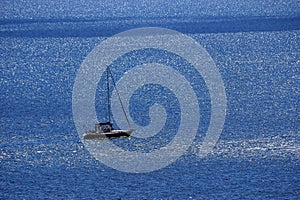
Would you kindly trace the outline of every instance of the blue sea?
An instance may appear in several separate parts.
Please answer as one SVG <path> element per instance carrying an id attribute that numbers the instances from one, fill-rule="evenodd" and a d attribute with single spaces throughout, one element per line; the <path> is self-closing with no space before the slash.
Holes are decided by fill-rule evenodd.
<path id="1" fill-rule="evenodd" d="M 0 199 L 222 199 L 300 199 L 300 120 L 299 116 L 300 84 L 300 12 L 299 1 L 294 0 L 232 1 L 217 0 L 183 1 L 134 1 L 47 1 L 5 1 L 0 2 L 0 190 Z M 103 163 L 91 148 L 82 138 L 82 133 L 77 130 L 74 114 L 74 83 L 85 60 L 98 45 L 121 32 L 146 27 L 165 28 L 179 32 L 191 38 L 202 46 L 213 60 L 223 82 L 226 95 L 226 112 L 224 126 L 213 148 L 206 156 L 199 156 L 202 150 L 201 146 L 212 119 L 212 97 L 204 78 L 196 72 L 192 65 L 178 55 L 152 48 L 129 52 L 112 63 L 111 68 L 115 80 L 119 81 L 129 70 L 146 63 L 158 63 L 169 66 L 184 76 L 190 83 L 196 95 L 200 117 L 191 112 L 186 116 L 199 118 L 194 139 L 183 154 L 167 165 L 156 170 L 142 173 L 126 172 Z M 145 139 L 136 137 L 115 139 L 110 142 L 131 154 L 133 152 L 150 152 L 162 149 L 174 139 L 182 117 L 180 99 L 172 90 L 158 84 L 148 84 L 138 87 L 129 101 L 129 114 L 138 126 L 146 126 L 156 121 L 150 118 L 152 105 L 159 105 L 165 109 L 166 123 L 158 134 Z M 106 120 L 106 109 L 105 76 L 98 74 L 95 103 L 98 121 Z M 154 71 L 145 76 L 158 76 Z M 104 141 L 96 141 L 93 145 L 101 145 Z M 166 80 L 173 78 L 167 75 Z"/>

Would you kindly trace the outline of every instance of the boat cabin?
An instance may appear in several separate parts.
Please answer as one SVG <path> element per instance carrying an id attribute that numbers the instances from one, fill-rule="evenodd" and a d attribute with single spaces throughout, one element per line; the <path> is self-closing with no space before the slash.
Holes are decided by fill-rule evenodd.
<path id="1" fill-rule="evenodd" d="M 95 124 L 95 129 L 96 133 L 104 133 L 111 132 L 113 130 L 112 123 L 108 122 L 104 122 L 106 123 L 99 123 Z"/>

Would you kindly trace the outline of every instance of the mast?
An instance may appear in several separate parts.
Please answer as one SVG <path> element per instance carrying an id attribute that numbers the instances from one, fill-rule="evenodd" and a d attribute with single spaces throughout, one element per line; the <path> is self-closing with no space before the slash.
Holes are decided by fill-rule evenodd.
<path id="1" fill-rule="evenodd" d="M 109 123 L 111 119 L 110 118 L 111 106 L 110 99 L 110 95 L 109 86 L 110 88 L 109 83 L 109 73 L 108 69 L 109 71 L 109 66 L 107 66 L 106 71 L 107 90 L 107 96 L 108 110 L 106 111 L 108 111 L 107 115 L 108 121 Z"/>

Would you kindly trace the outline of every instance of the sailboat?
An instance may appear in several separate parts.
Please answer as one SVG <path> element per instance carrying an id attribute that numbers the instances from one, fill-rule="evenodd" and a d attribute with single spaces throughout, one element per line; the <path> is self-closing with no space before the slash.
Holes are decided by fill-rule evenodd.
<path id="1" fill-rule="evenodd" d="M 113 124 L 111 122 L 111 118 L 110 113 L 111 109 L 110 94 L 109 89 L 110 87 L 109 82 L 109 78 L 110 76 L 112 80 L 118 96 L 120 102 L 123 110 L 123 112 L 129 126 L 130 128 L 130 124 L 121 99 L 120 94 L 116 87 L 115 82 L 111 73 L 108 66 L 107 65 L 106 72 L 107 93 L 107 105 L 108 117 L 107 115 L 108 120 L 107 122 L 97 123 L 95 125 L 94 130 L 89 131 L 84 134 L 83 138 L 87 140 L 98 139 L 108 139 L 124 137 L 130 137 L 130 136 L 133 131 L 133 129 L 123 130 L 118 130 L 113 128 Z"/>

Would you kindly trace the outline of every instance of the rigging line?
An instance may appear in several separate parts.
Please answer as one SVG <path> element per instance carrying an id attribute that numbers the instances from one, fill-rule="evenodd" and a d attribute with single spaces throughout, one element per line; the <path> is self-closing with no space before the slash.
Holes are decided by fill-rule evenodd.
<path id="1" fill-rule="evenodd" d="M 108 114 L 107 112 L 108 121 L 110 122 L 111 119 L 110 118 L 111 107 L 110 98 L 110 93 L 109 88 L 110 90 L 109 86 L 110 88 L 109 83 L 109 66 L 107 66 L 106 71 L 107 85 L 107 94 L 108 108 Z"/>
<path id="2" fill-rule="evenodd" d="M 120 102 L 122 109 L 122 110 L 124 114 L 129 127 L 130 129 L 131 127 L 131 125 L 128 118 L 127 114 L 126 114 L 124 106 L 122 101 L 121 98 L 120 94 L 116 86 L 115 81 L 113 77 L 111 72 L 109 71 L 108 71 L 110 74 L 115 88 L 118 96 L 118 98 Z"/>

